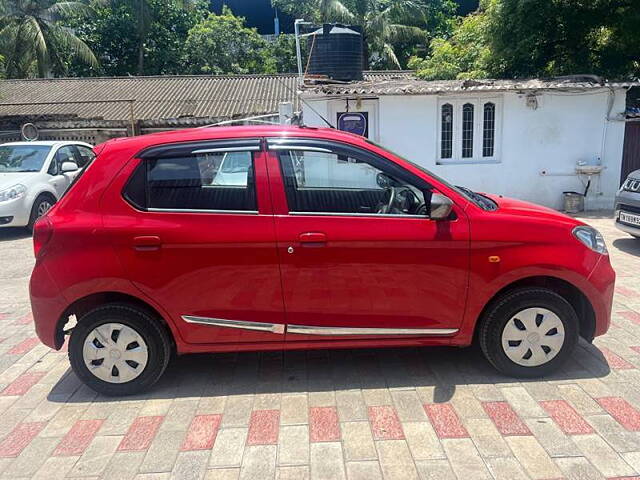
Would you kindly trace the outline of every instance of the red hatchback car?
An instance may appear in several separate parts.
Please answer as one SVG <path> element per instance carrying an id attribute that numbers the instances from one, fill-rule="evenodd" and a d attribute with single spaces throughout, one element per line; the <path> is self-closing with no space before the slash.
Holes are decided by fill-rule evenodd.
<path id="1" fill-rule="evenodd" d="M 74 371 L 87 385 L 107 395 L 130 394 L 152 386 L 164 371 L 172 353 L 441 345 L 466 346 L 477 340 L 488 360 L 504 374 L 527 377 L 541 376 L 557 368 L 571 354 L 580 335 L 589 341 L 608 330 L 615 278 L 602 237 L 595 229 L 551 209 L 453 186 L 428 171 L 360 137 L 328 129 L 273 127 L 203 128 L 110 141 L 96 148 L 97 158 L 49 213 L 36 224 L 34 238 L 36 261 L 29 288 L 38 337 L 48 346 L 59 350 L 70 333 L 69 358 Z"/>

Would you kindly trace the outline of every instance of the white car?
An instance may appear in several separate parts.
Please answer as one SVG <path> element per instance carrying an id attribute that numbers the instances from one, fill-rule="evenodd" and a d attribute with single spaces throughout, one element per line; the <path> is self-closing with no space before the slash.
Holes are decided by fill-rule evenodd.
<path id="1" fill-rule="evenodd" d="M 81 170 L 95 158 L 91 145 L 80 142 L 56 141 L 33 141 L 0 144 L 0 227 L 25 227 L 32 228 L 35 221 L 47 211 L 64 193 Z"/>

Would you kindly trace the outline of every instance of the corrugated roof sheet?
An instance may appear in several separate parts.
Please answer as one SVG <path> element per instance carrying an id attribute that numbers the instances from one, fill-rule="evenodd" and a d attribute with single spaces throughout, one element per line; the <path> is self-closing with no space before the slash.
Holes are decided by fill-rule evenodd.
<path id="1" fill-rule="evenodd" d="M 274 75 L 192 76 L 115 77 L 105 78 L 73 78 L 51 79 L 0 80 L 0 115 L 41 115 L 72 114 L 84 119 L 97 118 L 107 120 L 128 120 L 130 116 L 130 107 L 128 102 L 114 102 L 114 100 L 134 100 L 134 115 L 137 120 L 175 119 L 184 117 L 207 118 L 236 118 L 277 112 L 279 103 L 287 101 L 295 102 L 298 77 L 294 74 Z M 410 72 L 365 72 L 365 80 L 380 81 L 410 75 Z M 99 100 L 110 101 L 110 103 L 91 103 L 7 106 L 1 104 L 10 103 L 62 102 L 84 102 Z"/>
<path id="2" fill-rule="evenodd" d="M 547 80 L 537 79 L 515 80 L 449 80 L 429 81 L 408 77 L 403 78 L 385 79 L 381 81 L 364 79 L 366 81 L 341 84 L 304 85 L 303 91 L 306 96 L 333 96 L 356 95 L 432 95 L 457 92 L 510 91 L 570 90 L 579 91 L 601 88 L 625 88 L 635 86 L 640 86 L 640 82 L 617 82 L 603 83 L 576 78 L 556 79 Z"/>

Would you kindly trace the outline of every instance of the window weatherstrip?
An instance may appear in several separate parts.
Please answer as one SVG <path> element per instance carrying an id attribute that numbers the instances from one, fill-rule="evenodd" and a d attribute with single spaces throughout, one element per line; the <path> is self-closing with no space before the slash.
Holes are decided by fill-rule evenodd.
<path id="1" fill-rule="evenodd" d="M 356 336 L 387 335 L 391 336 L 400 335 L 416 335 L 445 336 L 452 335 L 458 332 L 458 329 L 429 328 L 425 329 L 403 328 L 372 328 L 338 327 L 311 326 L 305 325 L 293 325 L 289 324 L 287 327 L 287 333 L 296 334 L 327 336 Z"/>
<path id="2" fill-rule="evenodd" d="M 223 153 L 230 152 L 259 151 L 261 147 L 257 146 L 247 146 L 243 147 L 224 147 L 194 150 L 190 153 L 193 155 L 203 154 L 210 153 Z"/>
<path id="3" fill-rule="evenodd" d="M 320 147 L 307 146 L 299 145 L 274 144 L 269 144 L 269 150 L 286 150 L 307 151 L 327 153 L 334 153 L 332 150 Z"/>
<path id="4" fill-rule="evenodd" d="M 223 319 L 184 315 L 181 318 L 188 323 L 205 325 L 219 327 L 269 332 L 276 334 L 285 334 L 285 324 L 277 324 L 247 321 Z"/>
<path id="5" fill-rule="evenodd" d="M 256 210 L 231 210 L 209 209 L 181 209 L 159 208 L 147 208 L 146 211 L 151 212 L 179 213 L 205 213 L 228 214 L 246 214 L 257 215 L 260 213 Z"/>
<path id="6" fill-rule="evenodd" d="M 430 218 L 426 215 L 419 215 L 397 214 L 366 213 L 333 212 L 306 212 L 290 211 L 288 214 L 296 216 L 346 216 L 365 217 L 391 218 L 428 219 Z"/>

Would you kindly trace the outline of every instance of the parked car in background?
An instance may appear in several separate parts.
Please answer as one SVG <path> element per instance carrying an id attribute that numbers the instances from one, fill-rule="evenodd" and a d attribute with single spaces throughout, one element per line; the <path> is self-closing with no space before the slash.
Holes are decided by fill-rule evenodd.
<path id="1" fill-rule="evenodd" d="M 0 227 L 27 227 L 31 229 L 36 220 L 49 210 L 62 196 L 81 169 L 93 160 L 94 156 L 91 145 L 80 142 L 50 141 L 33 141 L 0 144 Z"/>
<path id="2" fill-rule="evenodd" d="M 130 394 L 151 387 L 163 373 L 173 353 L 449 345 L 466 346 L 477 340 L 488 361 L 507 376 L 536 377 L 554 371 L 571 355 L 580 335 L 589 342 L 609 328 L 615 278 L 602 236 L 589 225 L 545 207 L 453 186 L 426 170 L 358 136 L 327 129 L 273 126 L 203 128 L 110 141 L 97 148 L 98 157 L 58 204 L 34 226 L 35 265 L 30 282 L 31 303 L 38 337 L 48 346 L 59 350 L 70 333 L 69 358 L 76 375 L 92 388 L 107 395 Z"/>
<path id="3" fill-rule="evenodd" d="M 640 169 L 630 173 L 617 194 L 615 204 L 615 220 L 617 228 L 639 239 L 640 239 Z"/>

